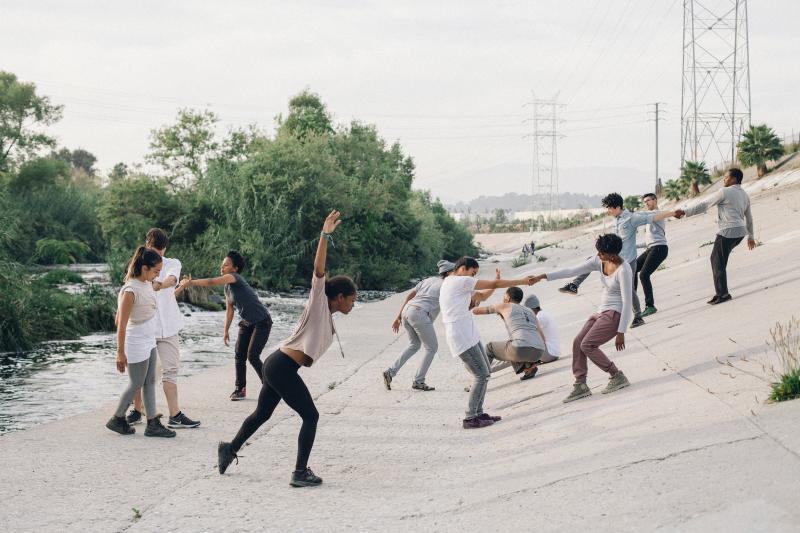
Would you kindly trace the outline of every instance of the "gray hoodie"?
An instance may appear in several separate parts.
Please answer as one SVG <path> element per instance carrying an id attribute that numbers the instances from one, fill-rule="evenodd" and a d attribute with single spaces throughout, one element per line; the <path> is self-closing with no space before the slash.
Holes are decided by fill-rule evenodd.
<path id="1" fill-rule="evenodd" d="M 753 222 L 749 196 L 739 185 L 735 184 L 721 189 L 702 202 L 684 209 L 687 217 L 701 214 L 716 205 L 718 210 L 718 222 L 719 228 L 718 235 L 729 238 L 739 238 L 747 235 L 750 239 L 754 239 Z"/>

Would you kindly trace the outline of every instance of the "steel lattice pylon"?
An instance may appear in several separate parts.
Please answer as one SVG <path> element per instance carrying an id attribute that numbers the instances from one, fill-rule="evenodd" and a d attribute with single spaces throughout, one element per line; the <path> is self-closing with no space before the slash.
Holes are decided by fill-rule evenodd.
<path id="1" fill-rule="evenodd" d="M 557 116 L 558 109 L 564 105 L 557 102 L 557 94 L 555 98 L 546 100 L 533 98 L 530 104 L 533 109 L 532 121 L 533 125 L 533 132 L 532 136 L 533 144 L 532 185 L 532 214 L 535 218 L 537 212 L 542 214 L 547 213 L 546 219 L 552 219 L 554 211 L 558 210 L 559 182 L 557 153 L 558 127 L 560 121 Z"/>
<path id="2" fill-rule="evenodd" d="M 684 0 L 683 51 L 681 164 L 686 161 L 704 161 L 709 167 L 735 161 L 736 144 L 744 130 L 750 126 L 751 117 L 749 53 L 747 7 L 747 0 Z"/>

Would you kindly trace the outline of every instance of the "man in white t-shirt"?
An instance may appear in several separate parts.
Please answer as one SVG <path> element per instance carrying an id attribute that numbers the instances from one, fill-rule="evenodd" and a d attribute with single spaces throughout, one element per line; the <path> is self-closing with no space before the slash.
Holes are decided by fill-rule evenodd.
<path id="1" fill-rule="evenodd" d="M 466 412 L 462 425 L 465 429 L 486 427 L 500 420 L 500 416 L 491 416 L 483 411 L 483 404 L 490 374 L 489 361 L 482 343 L 470 309 L 470 305 L 476 305 L 487 298 L 494 289 L 522 285 L 532 285 L 533 277 L 514 280 L 498 279 L 490 280 L 480 280 L 474 279 L 480 267 L 476 259 L 469 257 L 462 257 L 457 263 L 453 274 L 447 277 L 442 284 L 439 297 L 442 319 L 445 326 L 446 338 L 452 356 L 460 358 L 469 372 L 474 376 L 474 382 L 470 389 L 470 395 Z"/>
<path id="2" fill-rule="evenodd" d="M 168 428 L 194 428 L 199 426 L 201 422 L 190 419 L 180 410 L 178 398 L 177 378 L 179 367 L 179 349 L 178 334 L 183 326 L 183 318 L 175 298 L 175 287 L 180 279 L 182 265 L 178 259 L 164 257 L 169 240 L 165 231 L 154 227 L 146 235 L 145 246 L 153 249 L 162 256 L 163 262 L 161 271 L 153 284 L 156 294 L 157 305 L 156 320 L 156 332 L 157 352 L 162 366 L 162 383 L 169 410 L 169 419 L 167 424 Z M 134 406 L 127 417 L 128 424 L 141 422 L 143 409 L 141 391 L 138 391 L 134 399 Z"/>
<path id="3" fill-rule="evenodd" d="M 539 298 L 535 295 L 531 294 L 524 300 L 524 305 L 532 310 L 536 316 L 542 336 L 546 346 L 546 352 L 538 363 L 548 363 L 556 360 L 561 356 L 560 337 L 559 330 L 554 318 L 548 312 L 541 310 Z"/>

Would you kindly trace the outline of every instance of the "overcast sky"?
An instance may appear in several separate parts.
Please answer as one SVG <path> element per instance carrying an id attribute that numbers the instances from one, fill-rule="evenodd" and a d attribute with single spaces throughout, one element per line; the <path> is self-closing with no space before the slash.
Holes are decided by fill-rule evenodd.
<path id="1" fill-rule="evenodd" d="M 614 190 L 632 194 L 653 188 L 654 136 L 648 103 L 665 102 L 666 121 L 661 124 L 661 175 L 672 178 L 680 163 L 680 120 L 683 0 L 565 0 L 414 2 L 319 1 L 249 2 L 146 1 L 132 2 L 0 0 L 0 69 L 13 72 L 65 106 L 64 119 L 51 129 L 63 146 L 85 148 L 97 155 L 104 172 L 117 162 L 140 163 L 147 150 L 149 130 L 171 121 L 179 107 L 209 107 L 222 118 L 222 128 L 254 122 L 271 131 L 274 116 L 285 111 L 289 98 L 306 87 L 320 94 L 337 122 L 355 119 L 374 123 L 387 141 L 398 140 L 417 163 L 416 187 L 428 189 L 446 201 L 467 200 L 483 194 L 530 191 L 531 159 L 530 123 L 525 123 L 532 91 L 541 99 L 558 95 L 564 106 L 558 152 L 562 191 L 598 193 Z M 749 3 L 753 121 L 772 125 L 780 135 L 800 132 L 798 45 L 800 0 L 772 0 Z M 706 0 L 710 5 L 731 0 Z"/>

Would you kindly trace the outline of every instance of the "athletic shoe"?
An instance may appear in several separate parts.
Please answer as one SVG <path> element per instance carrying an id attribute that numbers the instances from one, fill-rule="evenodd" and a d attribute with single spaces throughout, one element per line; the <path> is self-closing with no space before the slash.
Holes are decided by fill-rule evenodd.
<path id="1" fill-rule="evenodd" d="M 653 306 L 646 306 L 645 310 L 641 313 L 641 316 L 644 317 L 652 315 L 656 313 L 657 309 Z"/>
<path id="2" fill-rule="evenodd" d="M 521 382 L 522 381 L 534 378 L 538 371 L 538 366 L 533 366 L 531 370 L 530 371 L 526 371 L 520 378 Z"/>
<path id="3" fill-rule="evenodd" d="M 715 298 L 708 302 L 709 304 L 714 305 L 720 304 L 732 300 L 732 296 L 730 294 L 726 294 L 722 296 L 715 296 Z"/>
<path id="4" fill-rule="evenodd" d="M 113 417 L 107 422 L 106 427 L 111 430 L 120 434 L 125 435 L 130 435 L 135 433 L 135 428 L 132 428 L 124 417 L 111 416 Z"/>
<path id="5" fill-rule="evenodd" d="M 633 320 L 630 326 L 631 328 L 635 328 L 643 325 L 646 323 L 641 316 L 636 316 Z"/>
<path id="6" fill-rule="evenodd" d="M 185 415 L 181 411 L 173 417 L 169 417 L 167 427 L 172 428 L 194 428 L 200 426 L 201 422 L 192 420 Z"/>
<path id="7" fill-rule="evenodd" d="M 412 385 L 412 389 L 416 390 L 425 391 L 431 391 L 435 390 L 435 387 L 431 387 L 424 382 L 419 383 L 415 382 Z"/>
<path id="8" fill-rule="evenodd" d="M 630 383 L 622 371 L 618 371 L 617 373 L 610 377 L 609 381 L 606 387 L 602 390 L 602 394 L 607 394 L 626 387 L 630 385 Z"/>
<path id="9" fill-rule="evenodd" d="M 558 291 L 567 294 L 577 295 L 578 293 L 578 286 L 571 282 L 566 285 L 558 289 Z"/>
<path id="10" fill-rule="evenodd" d="M 382 375 L 384 384 L 387 390 L 391 390 L 392 375 L 391 374 L 389 370 L 388 369 L 384 371 L 383 371 Z"/>
<path id="11" fill-rule="evenodd" d="M 478 418 L 485 420 L 490 420 L 493 422 L 497 422 L 503 419 L 502 418 L 501 416 L 494 416 L 490 415 L 487 413 L 483 413 L 478 416 Z"/>
<path id="12" fill-rule="evenodd" d="M 231 443 L 221 441 L 218 445 L 218 468 L 220 475 L 224 474 L 228 467 L 235 458 L 236 464 L 238 465 L 238 455 L 233 451 Z"/>
<path id="13" fill-rule="evenodd" d="M 145 430 L 145 436 L 150 437 L 158 437 L 171 438 L 176 436 L 176 432 L 172 430 L 165 428 L 160 421 L 161 415 L 157 415 L 156 417 L 152 418 L 147 421 L 147 426 Z"/>
<path id="14" fill-rule="evenodd" d="M 141 423 L 143 419 L 142 413 L 134 408 L 132 408 L 128 414 L 126 418 L 127 423 L 131 425 Z"/>
<path id="15" fill-rule="evenodd" d="M 246 387 L 242 387 L 234 390 L 234 391 L 230 396 L 230 400 L 233 401 L 237 401 L 245 399 L 246 395 Z"/>
<path id="16" fill-rule="evenodd" d="M 305 468 L 304 470 L 298 471 L 294 471 L 289 485 L 296 487 L 301 487 L 318 486 L 323 482 L 322 478 L 316 476 L 310 468 Z"/>
<path id="17" fill-rule="evenodd" d="M 490 419 L 482 418 L 480 416 L 469 419 L 464 419 L 461 426 L 465 429 L 473 429 L 486 427 L 491 425 L 495 422 Z"/>
<path id="18" fill-rule="evenodd" d="M 563 403 L 567 403 L 583 398 L 590 396 L 592 394 L 589 388 L 586 383 L 576 382 L 574 385 L 573 391 L 567 397 L 562 400 Z"/>

